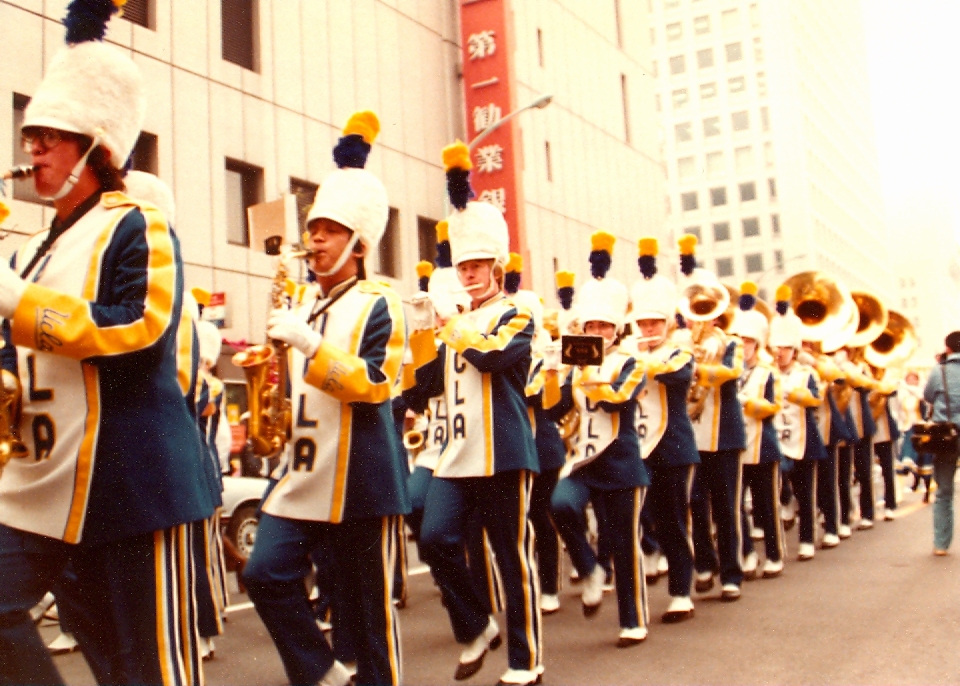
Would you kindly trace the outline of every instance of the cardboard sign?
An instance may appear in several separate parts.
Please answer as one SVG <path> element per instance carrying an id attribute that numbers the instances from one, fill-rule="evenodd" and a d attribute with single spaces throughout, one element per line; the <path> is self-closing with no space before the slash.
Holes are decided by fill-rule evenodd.
<path id="1" fill-rule="evenodd" d="M 603 361 L 604 341 L 601 336 L 583 335 L 566 335 L 561 337 L 561 360 L 563 364 L 580 366 L 593 365 L 599 366 Z"/>

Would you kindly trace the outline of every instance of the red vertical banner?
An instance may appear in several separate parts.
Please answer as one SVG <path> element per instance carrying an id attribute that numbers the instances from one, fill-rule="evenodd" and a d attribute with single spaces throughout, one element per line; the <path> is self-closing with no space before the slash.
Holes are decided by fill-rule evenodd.
<path id="1" fill-rule="evenodd" d="M 512 16 L 509 0 L 460 0 L 460 14 L 464 96 L 467 139 L 471 142 L 486 128 L 510 114 L 516 107 L 513 61 Z M 523 201 L 520 164 L 519 131 L 512 119 L 471 148 L 472 167 L 471 182 L 479 200 L 490 202 L 502 211 L 509 228 L 511 250 L 526 255 L 526 248 L 522 217 Z"/>

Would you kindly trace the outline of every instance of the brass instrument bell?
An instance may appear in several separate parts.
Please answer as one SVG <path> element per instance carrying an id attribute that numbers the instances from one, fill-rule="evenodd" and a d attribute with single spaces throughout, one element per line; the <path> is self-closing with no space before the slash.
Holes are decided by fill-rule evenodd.
<path id="1" fill-rule="evenodd" d="M 911 357 L 918 347 L 918 340 L 913 326 L 905 316 L 894 310 L 888 310 L 888 323 L 882 333 L 865 348 L 864 355 L 865 359 L 871 366 L 881 369 L 886 369 L 897 364 L 904 362 Z"/>
<path id="2" fill-rule="evenodd" d="M 683 317 L 689 322 L 705 322 L 712 321 L 725 313 L 731 305 L 731 298 L 729 289 L 714 279 L 700 277 L 695 273 L 691 282 L 681 291 L 678 309 Z"/>
<path id="3" fill-rule="evenodd" d="M 888 323 L 888 314 L 887 309 L 876 295 L 863 291 L 853 291 L 851 295 L 858 311 L 858 322 L 856 332 L 846 344 L 849 348 L 857 348 L 869 345 L 883 333 Z"/>
<path id="4" fill-rule="evenodd" d="M 823 341 L 829 338 L 834 338 L 843 330 L 855 313 L 855 305 L 848 290 L 842 283 L 819 271 L 806 271 L 791 276 L 784 283 L 791 288 L 792 294 L 790 305 L 801 322 L 804 340 L 813 341 Z"/>
<path id="5" fill-rule="evenodd" d="M 716 319 L 716 326 L 726 332 L 728 332 L 733 321 L 738 308 L 740 294 L 739 289 L 729 285 L 723 284 L 729 295 L 729 302 L 726 308 Z"/>

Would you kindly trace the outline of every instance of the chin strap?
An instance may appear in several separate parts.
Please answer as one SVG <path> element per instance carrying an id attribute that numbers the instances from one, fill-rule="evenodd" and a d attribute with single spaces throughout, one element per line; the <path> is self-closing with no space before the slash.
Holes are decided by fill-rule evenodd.
<path id="1" fill-rule="evenodd" d="M 334 265 L 331 269 L 321 272 L 317 271 L 313 273 L 317 276 L 324 277 L 334 275 L 343 267 L 347 260 L 353 253 L 353 249 L 359 239 L 359 233 L 355 230 Z"/>
<path id="2" fill-rule="evenodd" d="M 62 198 L 72 191 L 79 179 L 87 162 L 88 157 L 101 141 L 99 136 L 94 136 L 92 143 L 88 149 L 75 165 L 67 179 L 59 190 L 53 195 L 44 199 L 58 200 Z"/>

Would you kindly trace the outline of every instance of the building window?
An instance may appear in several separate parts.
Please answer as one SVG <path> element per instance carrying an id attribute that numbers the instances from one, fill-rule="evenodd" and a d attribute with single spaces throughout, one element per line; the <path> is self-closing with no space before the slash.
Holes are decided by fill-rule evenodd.
<path id="1" fill-rule="evenodd" d="M 222 59 L 252 71 L 256 71 L 257 17 L 257 0 L 221 0 Z"/>
<path id="2" fill-rule="evenodd" d="M 728 92 L 731 94 L 735 94 L 745 92 L 746 88 L 746 81 L 744 76 L 736 76 L 728 79 Z"/>
<path id="3" fill-rule="evenodd" d="M 651 47 L 656 45 L 656 32 L 655 30 L 652 26 L 649 30 L 650 43 Z"/>
<path id="4" fill-rule="evenodd" d="M 658 92 L 655 96 L 655 111 L 660 112 L 662 111 L 662 100 L 661 96 Z"/>
<path id="5" fill-rule="evenodd" d="M 764 162 L 767 167 L 773 167 L 775 163 L 774 154 L 773 144 L 769 141 L 764 143 Z"/>
<path id="6" fill-rule="evenodd" d="M 746 271 L 749 273 L 753 273 L 762 272 L 764 268 L 763 265 L 763 256 L 759 253 L 754 254 L 745 255 L 745 261 Z"/>
<path id="7" fill-rule="evenodd" d="M 544 58 L 543 39 L 543 35 L 542 30 L 538 28 L 536 34 L 537 32 L 537 45 L 538 63 L 541 68 L 544 67 Z M 619 23 L 618 25 L 618 39 L 619 37 Z"/>
<path id="8" fill-rule="evenodd" d="M 698 209 L 698 194 L 694 191 L 681 194 L 681 203 L 683 211 L 690 211 Z"/>
<path id="9" fill-rule="evenodd" d="M 771 200 L 777 200 L 777 187 L 775 178 L 768 178 L 768 186 L 769 196 Z"/>
<path id="10" fill-rule="evenodd" d="M 689 227 L 686 227 L 683 231 L 684 234 L 689 234 L 694 235 L 697 239 L 698 243 L 702 243 L 702 239 L 701 230 L 699 226 L 693 226 Z"/>
<path id="11" fill-rule="evenodd" d="M 673 75 L 681 74 L 685 72 L 685 55 L 677 55 L 669 58 L 670 73 Z"/>
<path id="12" fill-rule="evenodd" d="M 696 176 L 697 171 L 694 156 L 679 158 L 677 163 L 678 165 L 678 175 L 681 180 L 687 180 Z"/>
<path id="13" fill-rule="evenodd" d="M 719 117 L 715 116 L 703 119 L 703 133 L 704 137 L 710 137 L 720 135 L 721 131 Z"/>
<path id="14" fill-rule="evenodd" d="M 744 131 L 749 129 L 749 117 L 747 111 L 733 112 L 731 116 L 732 127 L 733 131 Z"/>
<path id="15" fill-rule="evenodd" d="M 226 173 L 227 230 L 227 239 L 230 244 L 249 246 L 250 242 L 247 208 L 257 204 L 262 201 L 263 193 L 263 172 L 261 168 L 228 158 L 225 163 Z"/>
<path id="16" fill-rule="evenodd" d="M 711 82 L 709 83 L 704 83 L 700 85 L 700 97 L 702 101 L 709 101 L 717 96 L 717 86 L 715 82 Z"/>
<path id="17" fill-rule="evenodd" d="M 706 154 L 706 164 L 707 172 L 710 177 L 715 177 L 723 175 L 726 171 L 723 151 L 717 151 Z"/>
<path id="18" fill-rule="evenodd" d="M 688 89 L 684 88 L 672 91 L 672 101 L 674 109 L 683 109 L 689 101 Z"/>
<path id="19" fill-rule="evenodd" d="M 155 18 L 154 13 L 155 9 L 153 0 L 127 0 L 122 9 L 122 18 L 133 23 L 146 28 L 151 29 L 155 29 Z"/>
<path id="20" fill-rule="evenodd" d="M 675 41 L 682 38 L 682 24 L 679 22 L 675 22 L 666 25 L 665 30 L 665 34 L 668 41 Z"/>
<path id="21" fill-rule="evenodd" d="M 714 66 L 714 55 L 712 47 L 696 51 L 698 68 L 702 69 L 712 67 Z"/>
<path id="22" fill-rule="evenodd" d="M 423 261 L 427 261 L 432 263 L 436 260 L 437 252 L 436 230 L 437 220 L 419 216 L 417 218 L 418 244 L 418 251 L 419 259 Z"/>
<path id="23" fill-rule="evenodd" d="M 709 15 L 703 15 L 693 19 L 693 26 L 695 34 L 700 35 L 708 34 L 710 31 L 710 19 Z"/>
<path id="24" fill-rule="evenodd" d="M 754 237 L 760 235 L 759 218 L 747 218 L 742 220 L 743 236 L 746 237 Z"/>
<path id="25" fill-rule="evenodd" d="M 651 65 L 651 73 L 654 78 L 657 78 L 659 75 L 659 68 L 657 60 L 652 60 Z"/>
<path id="26" fill-rule="evenodd" d="M 630 118 L 627 76 L 625 74 L 621 74 L 621 90 L 624 125 L 624 139 L 627 144 L 630 144 L 631 140 Z"/>
<path id="27" fill-rule="evenodd" d="M 771 214 L 771 220 L 772 232 L 774 236 L 779 236 L 781 231 L 779 214 Z"/>
<path id="28" fill-rule="evenodd" d="M 735 31 L 740 28 L 740 14 L 738 9 L 731 9 L 722 12 L 721 19 L 722 29 L 724 33 L 730 33 Z"/>
<path id="29" fill-rule="evenodd" d="M 688 142 L 693 140 L 692 129 L 692 122 L 686 122 L 675 125 L 675 137 L 677 142 Z"/>
<path id="30" fill-rule="evenodd" d="M 616 27 L 617 46 L 622 49 L 623 45 L 620 5 L 620 0 L 613 0 L 615 17 Z"/>
<path id="31" fill-rule="evenodd" d="M 728 258 L 718 258 L 716 261 L 716 272 L 718 277 L 730 277 L 734 274 L 732 258 L 726 257 Z"/>
<path id="32" fill-rule="evenodd" d="M 726 62 L 730 63 L 742 60 L 742 46 L 740 42 L 725 45 Z"/>
<path id="33" fill-rule="evenodd" d="M 30 97 L 17 93 L 13 93 L 13 116 L 12 139 L 14 143 L 13 148 L 13 162 L 15 166 L 24 165 L 28 166 L 32 165 L 32 156 L 23 150 L 20 144 L 21 140 L 21 129 L 24 118 L 24 112 L 30 101 Z M 34 184 L 30 180 L 11 183 L 13 198 L 22 201 L 51 206 L 52 202 L 41 198 L 36 192 Z"/>
<path id="34" fill-rule="evenodd" d="M 548 183 L 553 181 L 552 174 L 552 161 L 550 141 L 545 141 L 545 157 L 546 175 Z"/>
<path id="35" fill-rule="evenodd" d="M 378 273 L 392 278 L 400 278 L 401 273 L 400 269 L 401 255 L 400 245 L 399 212 L 397 208 L 390 207 L 386 228 L 378 247 Z"/>
<path id="36" fill-rule="evenodd" d="M 759 27 L 760 23 L 760 15 L 759 8 L 757 3 L 754 3 L 749 6 L 749 11 L 750 21 L 751 27 Z"/>
<path id="37" fill-rule="evenodd" d="M 754 165 L 754 156 L 752 146 L 743 146 L 735 149 L 735 166 L 738 173 L 742 173 L 753 170 Z"/>
<path id="38" fill-rule="evenodd" d="M 680 0 L 664 0 L 664 10 L 671 10 L 679 8 L 680 4 Z"/>
<path id="39" fill-rule="evenodd" d="M 765 72 L 757 72 L 756 77 L 757 88 L 757 92 L 758 96 L 762 97 L 766 97 L 768 93 Z"/>
<path id="40" fill-rule="evenodd" d="M 739 184 L 739 189 L 740 201 L 743 202 L 752 201 L 756 199 L 756 184 L 753 182 L 748 182 Z"/>
<path id="41" fill-rule="evenodd" d="M 764 62 L 764 52 L 761 38 L 758 36 L 753 38 L 754 60 L 758 64 Z"/>
<path id="42" fill-rule="evenodd" d="M 158 172 L 158 139 L 156 135 L 148 132 L 142 131 L 139 136 L 131 154 L 130 165 L 131 169 L 145 172 L 156 175 Z"/>
<path id="43" fill-rule="evenodd" d="M 769 108 L 765 106 L 760 108 L 762 130 L 766 132 L 770 130 L 770 125 Z"/>
<path id="44" fill-rule="evenodd" d="M 774 259 L 776 268 L 779 273 L 782 273 L 784 270 L 784 265 L 783 250 L 774 250 Z"/>
<path id="45" fill-rule="evenodd" d="M 726 187 L 718 187 L 710 189 L 711 205 L 714 206 L 722 206 L 727 204 L 727 191 Z"/>
<path id="46" fill-rule="evenodd" d="M 297 208 L 298 227 L 301 232 L 307 230 L 306 221 L 309 210 L 313 203 L 318 189 L 318 185 L 311 182 L 291 177 L 289 187 L 291 194 L 295 196 Z"/>
<path id="47" fill-rule="evenodd" d="M 715 223 L 712 225 L 714 241 L 719 242 L 730 240 L 731 236 L 730 231 L 730 224 L 727 222 L 721 222 L 719 223 Z"/>

